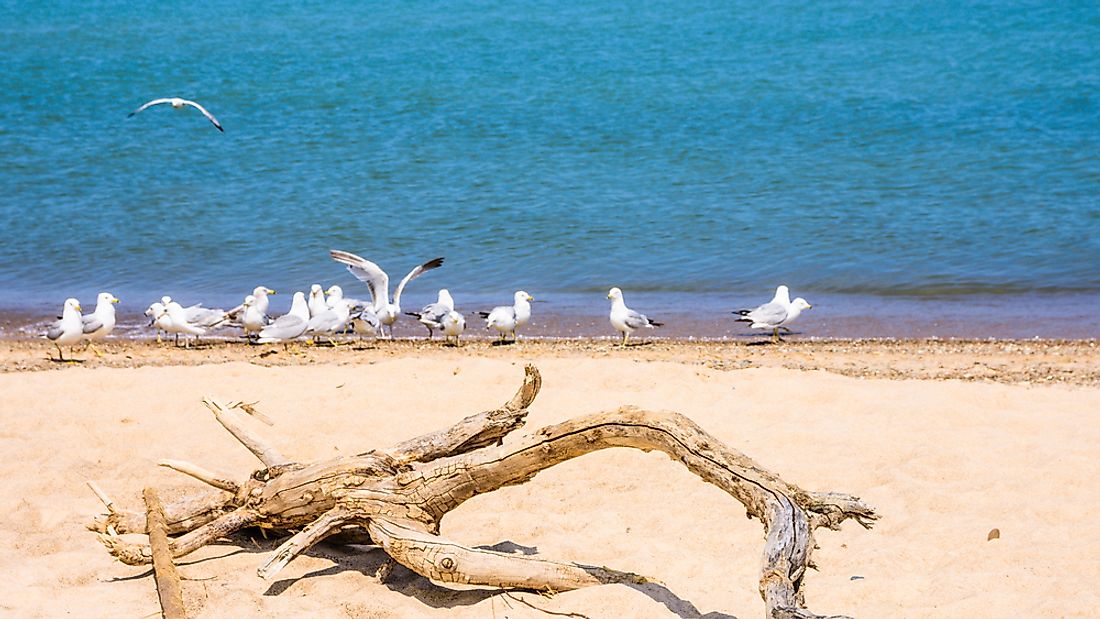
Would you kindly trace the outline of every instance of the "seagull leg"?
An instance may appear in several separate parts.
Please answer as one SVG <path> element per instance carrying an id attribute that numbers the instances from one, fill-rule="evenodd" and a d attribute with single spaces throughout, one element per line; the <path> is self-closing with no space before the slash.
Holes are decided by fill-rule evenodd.
<path id="1" fill-rule="evenodd" d="M 94 346 L 90 340 L 87 341 L 88 346 L 94 353 L 97 357 L 101 357 L 103 356 L 98 349 Z"/>
<path id="2" fill-rule="evenodd" d="M 63 353 L 61 347 L 57 344 L 55 342 L 55 347 L 57 348 L 58 352 L 58 361 L 64 362 Z"/>

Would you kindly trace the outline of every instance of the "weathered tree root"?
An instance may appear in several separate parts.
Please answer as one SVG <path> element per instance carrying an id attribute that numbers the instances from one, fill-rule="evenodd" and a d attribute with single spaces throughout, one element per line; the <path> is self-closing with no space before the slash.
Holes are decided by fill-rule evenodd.
<path id="1" fill-rule="evenodd" d="M 466 547 L 438 536 L 441 518 L 470 497 L 526 481 L 550 466 L 600 449 L 622 447 L 662 451 L 706 481 L 721 488 L 746 506 L 747 515 L 761 520 L 767 532 L 760 589 L 769 617 L 815 618 L 804 606 L 802 583 L 814 547 L 813 530 L 819 527 L 837 529 L 849 517 L 869 529 L 878 515 L 856 497 L 844 494 L 808 492 L 788 483 L 701 429 L 687 417 L 673 412 L 650 412 L 631 407 L 571 419 L 542 429 L 503 447 L 502 437 L 522 425 L 542 382 L 536 368 L 527 366 L 525 380 L 515 397 L 501 408 L 468 417 L 449 428 L 407 441 L 389 449 L 313 463 L 293 463 L 240 423 L 233 410 L 210 400 L 204 401 L 221 423 L 266 465 L 240 484 L 187 462 L 169 461 L 161 463 L 215 487 L 219 490 L 165 506 L 173 556 L 180 557 L 246 526 L 296 531 L 259 570 L 259 576 L 269 580 L 291 560 L 329 535 L 355 533 L 381 546 L 392 559 L 423 576 L 441 582 L 550 591 L 561 591 L 600 584 L 647 582 L 636 574 Z M 125 564 L 140 565 L 151 561 L 149 546 L 125 543 L 115 534 L 146 531 L 145 514 L 119 512 L 109 505 L 110 514 L 90 524 L 113 555 Z"/>

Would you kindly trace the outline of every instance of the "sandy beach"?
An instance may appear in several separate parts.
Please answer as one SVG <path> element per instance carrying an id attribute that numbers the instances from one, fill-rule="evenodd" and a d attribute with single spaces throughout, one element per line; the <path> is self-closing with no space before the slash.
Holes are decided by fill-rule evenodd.
<path id="1" fill-rule="evenodd" d="M 832 341 L 765 346 L 663 342 L 621 350 L 605 341 L 530 341 L 503 348 L 477 343 L 456 350 L 402 340 L 341 348 L 305 348 L 295 356 L 280 348 L 217 344 L 195 351 L 127 341 L 108 343 L 103 358 L 81 353 L 84 364 L 51 364 L 42 341 L 0 341 L 3 493 L 0 609 L 16 617 L 154 617 L 159 610 L 150 571 L 115 562 L 84 525 L 104 509 L 83 482 L 94 479 L 124 508 L 140 509 L 142 486 L 155 485 L 167 499 L 196 491 L 201 484 L 155 465 L 162 458 L 184 459 L 244 477 L 259 466 L 199 404 L 203 396 L 253 402 L 275 425 L 253 425 L 286 453 L 305 461 L 388 446 L 503 403 L 520 383 L 523 363 L 536 363 L 545 381 L 521 434 L 561 420 L 628 404 L 683 413 L 732 446 L 803 489 L 855 493 L 878 510 L 882 520 L 869 532 L 849 521 L 840 532 L 818 530 L 817 571 L 806 576 L 806 604 L 815 612 L 866 617 L 1090 616 L 1100 603 L 1092 581 L 1100 575 L 1100 533 L 1089 517 L 1100 508 L 1096 446 L 1100 441 L 1100 355 L 1095 342 Z M 634 587 L 610 585 L 544 596 L 443 587 L 399 567 L 383 585 L 373 575 L 385 556 L 380 550 L 322 544 L 293 562 L 270 584 L 255 573 L 279 542 L 251 531 L 179 559 L 188 611 L 193 617 L 544 617 L 544 611 L 590 617 L 760 617 L 764 608 L 756 589 L 763 537 L 760 522 L 747 520 L 741 505 L 662 455 L 615 448 L 582 457 L 544 471 L 528 483 L 473 498 L 444 519 L 442 535 L 469 545 L 522 550 L 544 557 L 633 571 L 657 582 Z"/>

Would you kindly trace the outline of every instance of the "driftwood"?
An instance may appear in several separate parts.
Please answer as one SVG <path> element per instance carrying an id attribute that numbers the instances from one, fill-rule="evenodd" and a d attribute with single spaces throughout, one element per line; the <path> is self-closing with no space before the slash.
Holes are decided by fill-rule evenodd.
<path id="1" fill-rule="evenodd" d="M 164 506 L 173 555 L 178 558 L 243 528 L 257 526 L 270 530 L 295 531 L 257 572 L 269 580 L 291 560 L 321 540 L 336 534 L 369 541 L 382 547 L 391 559 L 423 576 L 439 582 L 557 592 L 600 584 L 647 582 L 639 575 L 604 568 L 471 548 L 438 536 L 442 517 L 472 496 L 529 480 L 540 471 L 571 458 L 613 446 L 662 451 L 706 481 L 727 492 L 763 523 L 766 535 L 760 589 L 769 617 L 816 618 L 805 608 L 802 587 L 805 570 L 812 565 L 813 531 L 820 527 L 836 529 L 849 517 L 869 529 L 878 515 L 856 497 L 838 493 L 810 492 L 788 483 L 709 434 L 685 416 L 670 412 L 650 412 L 631 407 L 571 419 L 502 445 L 503 437 L 522 425 L 542 382 L 537 369 L 528 365 L 524 382 L 515 396 L 501 408 L 469 416 L 449 428 L 407 441 L 389 449 L 312 463 L 294 463 L 240 423 L 236 411 L 211 400 L 204 401 L 222 424 L 266 466 L 239 483 L 190 463 L 175 461 L 160 462 L 208 484 L 216 490 Z M 129 565 L 148 564 L 153 557 L 149 546 L 124 542 L 117 534 L 146 531 L 146 514 L 122 512 L 112 506 L 90 526 L 116 558 Z"/>
<path id="2" fill-rule="evenodd" d="M 163 619 L 186 619 L 180 577 L 173 561 L 173 556 L 167 531 L 167 525 L 161 502 L 154 488 L 146 488 L 143 493 L 147 511 L 147 526 L 154 569 L 154 576 L 161 606 Z"/>

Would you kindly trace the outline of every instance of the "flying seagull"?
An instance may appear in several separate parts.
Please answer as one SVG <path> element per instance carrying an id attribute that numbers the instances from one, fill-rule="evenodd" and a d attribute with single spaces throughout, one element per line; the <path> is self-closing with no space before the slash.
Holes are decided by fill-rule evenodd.
<path id="1" fill-rule="evenodd" d="M 151 107 L 162 104 L 169 104 L 175 109 L 181 109 L 186 106 L 191 106 L 199 110 L 219 131 L 224 132 L 224 130 L 216 118 L 202 106 L 196 102 L 176 97 L 170 98 L 161 98 L 152 100 L 144 104 L 136 110 L 128 115 L 128 118 L 133 116 Z"/>
<path id="2" fill-rule="evenodd" d="M 399 283 L 394 293 L 392 303 L 389 297 L 389 276 L 375 263 L 349 252 L 337 250 L 329 250 L 332 259 L 345 265 L 351 274 L 367 285 L 371 293 L 374 304 L 372 309 L 382 325 L 390 326 L 390 338 L 392 339 L 392 326 L 401 313 L 400 296 L 408 283 L 425 272 L 442 266 L 444 259 L 439 257 L 413 268 Z"/>

